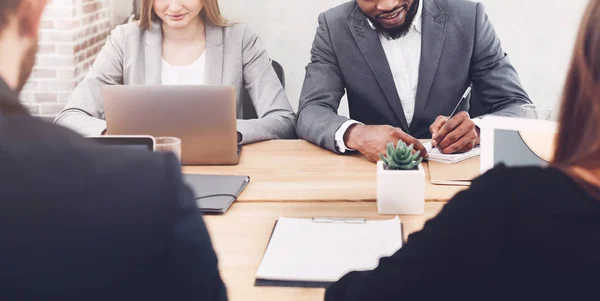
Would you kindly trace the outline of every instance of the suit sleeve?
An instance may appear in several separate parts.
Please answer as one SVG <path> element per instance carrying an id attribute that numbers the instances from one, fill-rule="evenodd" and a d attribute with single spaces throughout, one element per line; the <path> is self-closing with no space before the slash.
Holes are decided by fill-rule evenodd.
<path id="1" fill-rule="evenodd" d="M 501 252 L 499 244 L 505 242 L 507 218 L 510 212 L 507 195 L 497 188 L 506 175 L 496 170 L 474 181 L 472 186 L 468 191 L 460 193 L 449 202 L 436 217 L 426 223 L 422 231 L 412 234 L 406 244 L 393 256 L 381 259 L 377 268 L 371 271 L 349 273 L 328 289 L 326 293 L 325 301 L 380 301 L 396 299 L 409 300 L 428 300 L 443 292 L 448 293 L 452 290 L 461 288 L 453 287 L 462 275 L 480 275 L 496 259 L 495 255 Z"/>
<path id="2" fill-rule="evenodd" d="M 283 87 L 272 66 L 272 62 L 266 50 L 262 44 L 257 34 L 252 31 L 249 27 L 245 26 L 245 31 L 243 39 L 243 47 L 242 52 L 244 85 L 251 99 L 259 119 L 247 120 L 238 120 L 238 130 L 243 137 L 242 144 L 274 139 L 291 139 L 296 138 L 295 125 L 295 116 Z"/>
<path id="3" fill-rule="evenodd" d="M 306 69 L 305 78 L 299 101 L 299 108 L 296 129 L 299 137 L 336 153 L 340 153 L 335 142 L 335 132 L 349 119 L 338 115 L 337 111 L 341 100 L 345 92 L 345 85 L 331 41 L 325 14 L 320 14 L 319 19 L 319 24 L 311 52 L 311 60 Z"/>
<path id="4" fill-rule="evenodd" d="M 474 90 L 486 111 L 494 115 L 516 117 L 520 116 L 520 105 L 532 103 L 521 85 L 520 79 L 515 69 L 510 62 L 508 56 L 502 49 L 500 41 L 485 11 L 483 4 L 478 3 L 476 7 L 476 20 L 475 37 L 473 53 L 470 70 L 470 76 L 474 86 Z"/>
<path id="5" fill-rule="evenodd" d="M 124 34 L 122 26 L 118 26 L 111 33 L 102 49 L 85 77 L 73 91 L 66 106 L 55 119 L 55 123 L 68 128 L 85 136 L 90 136 L 99 135 L 106 130 L 105 116 L 103 98 L 101 88 L 106 85 L 115 85 L 122 84 L 123 78 L 123 54 Z"/>
<path id="6" fill-rule="evenodd" d="M 178 160 L 170 154 L 167 166 L 168 170 L 166 181 L 170 183 L 173 199 L 172 217 L 171 222 L 172 236 L 168 241 L 168 252 L 170 267 L 170 274 L 168 279 L 170 283 L 170 300 L 199 300 L 222 301 L 227 300 L 227 292 L 219 273 L 217 256 L 213 249 L 211 241 L 200 211 L 198 209 L 192 192 L 183 182 Z"/>

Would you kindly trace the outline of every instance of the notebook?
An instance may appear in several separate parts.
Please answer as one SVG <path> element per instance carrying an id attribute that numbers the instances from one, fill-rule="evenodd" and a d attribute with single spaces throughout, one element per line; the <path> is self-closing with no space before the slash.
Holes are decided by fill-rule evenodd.
<path id="1" fill-rule="evenodd" d="M 377 267 L 380 258 L 393 255 L 403 245 L 402 226 L 399 218 L 381 221 L 367 221 L 363 219 L 317 218 L 309 219 L 279 217 L 256 275 L 256 286 L 265 286 L 325 287 L 338 280 L 347 273 L 356 270 L 370 270 Z"/>
<path id="2" fill-rule="evenodd" d="M 449 164 L 433 161 L 429 161 L 428 166 L 429 170 L 430 182 L 437 185 L 467 186 L 470 186 L 472 180 L 480 175 L 480 157 L 472 157 L 474 158 L 467 159 L 457 164 Z"/>
<path id="3" fill-rule="evenodd" d="M 450 164 L 454 164 L 480 155 L 481 151 L 479 146 L 474 148 L 470 151 L 465 153 L 455 154 L 444 154 L 440 152 L 438 148 L 433 148 L 430 141 L 423 144 L 427 151 L 429 155 L 428 160 L 443 163 Z"/>
<path id="4" fill-rule="evenodd" d="M 184 174 L 184 180 L 192 190 L 196 199 L 198 207 L 203 213 L 224 214 L 242 192 L 248 184 L 251 179 L 247 176 L 234 176 L 212 175 L 188 174 Z"/>

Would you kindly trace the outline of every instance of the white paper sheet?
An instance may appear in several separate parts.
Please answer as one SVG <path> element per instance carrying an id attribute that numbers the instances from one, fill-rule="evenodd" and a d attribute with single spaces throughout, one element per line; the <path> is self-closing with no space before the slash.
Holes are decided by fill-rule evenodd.
<path id="1" fill-rule="evenodd" d="M 317 223 L 310 219 L 282 218 L 278 222 L 257 273 L 257 278 L 264 280 L 324 282 L 335 282 L 347 273 L 356 270 L 370 270 L 376 268 L 381 257 L 391 256 L 402 246 L 401 223 L 398 217 L 390 220 L 380 221 L 367 221 L 363 223 L 350 223 L 339 221 L 328 223 Z"/>
<path id="2" fill-rule="evenodd" d="M 430 141 L 423 144 L 429 154 L 428 160 L 443 163 L 450 164 L 454 164 L 480 155 L 481 151 L 480 147 L 478 146 L 474 148 L 470 151 L 465 153 L 455 154 L 444 154 L 440 152 L 438 148 L 433 148 Z"/>

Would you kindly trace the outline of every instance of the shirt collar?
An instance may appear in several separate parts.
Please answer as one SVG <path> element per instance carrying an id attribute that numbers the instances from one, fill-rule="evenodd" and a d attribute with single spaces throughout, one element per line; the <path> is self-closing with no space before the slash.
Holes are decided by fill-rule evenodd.
<path id="1" fill-rule="evenodd" d="M 420 0 L 418 9 L 416 13 L 415 17 L 411 26 L 411 29 L 415 29 L 418 33 L 422 34 L 422 18 L 423 2 L 427 0 Z M 372 29 L 376 29 L 374 25 L 371 20 L 368 17 L 367 20 L 369 24 Z"/>

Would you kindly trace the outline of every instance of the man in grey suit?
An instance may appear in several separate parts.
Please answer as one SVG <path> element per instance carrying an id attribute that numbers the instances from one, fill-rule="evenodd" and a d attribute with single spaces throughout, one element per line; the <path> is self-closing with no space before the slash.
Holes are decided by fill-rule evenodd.
<path id="1" fill-rule="evenodd" d="M 427 153 L 417 139 L 434 137 L 432 144 L 445 153 L 467 152 L 479 143 L 478 129 L 468 114 L 469 104 L 467 100 L 451 120 L 447 118 L 471 84 L 486 111 L 495 115 L 518 116 L 522 104 L 531 103 L 522 87 L 516 71 L 510 63 L 481 4 L 462 0 L 356 0 L 348 2 L 321 14 L 301 95 L 297 123 L 297 132 L 300 137 L 337 153 L 357 150 L 374 162 L 384 150 L 387 143 L 401 140 L 415 144 L 417 150 Z M 345 91 L 347 90 L 351 119 L 337 115 L 337 109 Z"/>

